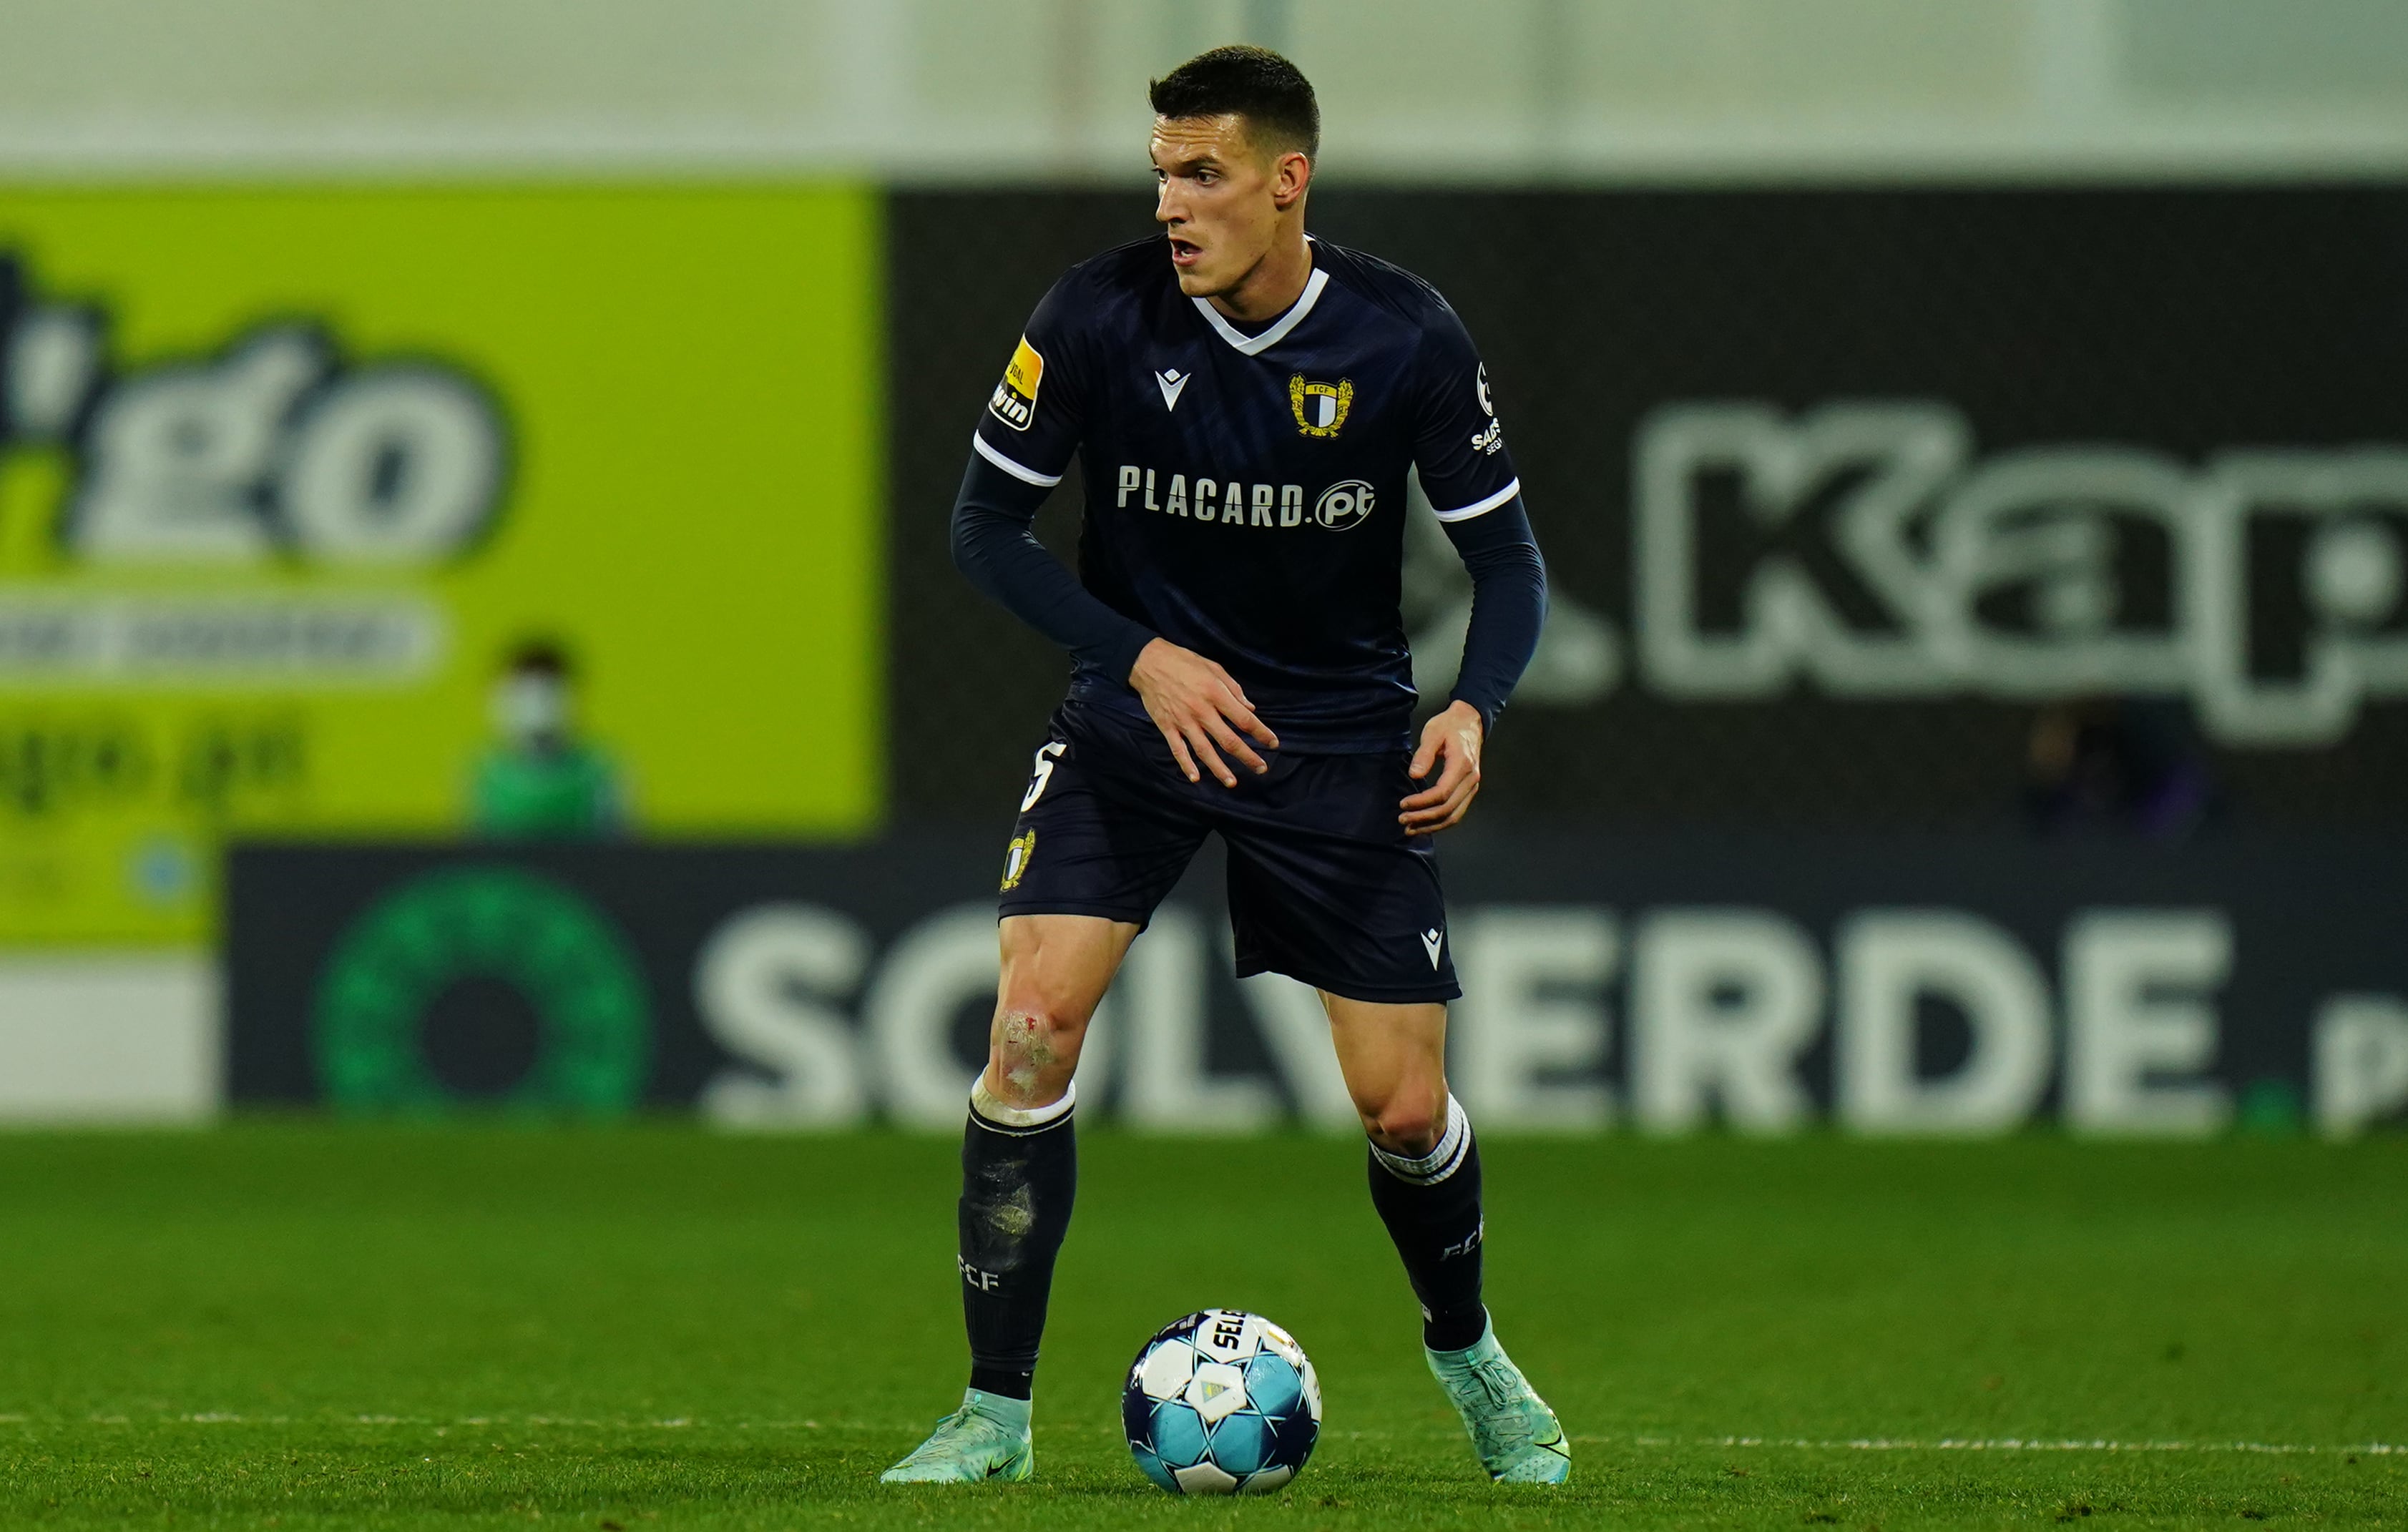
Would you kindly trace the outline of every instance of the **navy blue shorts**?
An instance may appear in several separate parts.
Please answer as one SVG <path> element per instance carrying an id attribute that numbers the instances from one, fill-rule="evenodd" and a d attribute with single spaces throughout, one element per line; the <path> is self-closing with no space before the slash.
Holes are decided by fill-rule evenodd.
<path id="1" fill-rule="evenodd" d="M 1021 807 L 1002 881 L 1002 914 L 1088 914 L 1142 925 L 1179 880 L 1208 833 L 1219 832 L 1227 849 L 1227 894 L 1239 976 L 1274 970 L 1346 998 L 1383 1003 L 1439 1002 L 1459 996 L 1432 839 L 1405 837 L 1398 821 L 1399 800 L 1414 790 L 1403 750 L 1361 755 L 1262 752 L 1270 770 L 1260 776 L 1232 761 L 1240 785 L 1187 781 L 1154 724 L 1092 705 L 1068 701 L 1054 714 Z"/>

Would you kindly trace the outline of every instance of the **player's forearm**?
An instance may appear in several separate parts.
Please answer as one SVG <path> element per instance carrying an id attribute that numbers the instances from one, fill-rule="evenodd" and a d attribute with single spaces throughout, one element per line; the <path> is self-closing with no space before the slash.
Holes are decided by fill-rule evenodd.
<path id="1" fill-rule="evenodd" d="M 1473 604 L 1453 698 L 1474 707 L 1490 731 L 1534 652 L 1543 625 L 1546 609 L 1546 578 L 1543 561 L 1518 497 L 1507 505 L 1466 522 L 1445 526 L 1473 581 Z"/>
<path id="2" fill-rule="evenodd" d="M 951 517 L 952 550 L 956 567 L 981 591 L 1040 634 L 1112 678 L 1125 680 L 1140 652 L 1155 635 L 1096 599 L 1034 536 L 1030 525 L 1046 492 L 1020 482 L 975 457 L 966 474 Z"/>

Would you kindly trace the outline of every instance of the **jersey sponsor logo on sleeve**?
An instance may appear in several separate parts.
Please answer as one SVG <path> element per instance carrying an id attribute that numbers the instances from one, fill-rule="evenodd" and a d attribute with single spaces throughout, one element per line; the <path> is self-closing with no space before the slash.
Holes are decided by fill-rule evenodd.
<path id="1" fill-rule="evenodd" d="M 1336 384 L 1310 381 L 1298 373 L 1291 378 L 1289 394 L 1292 409 L 1301 433 L 1309 437 L 1328 437 L 1338 436 L 1350 411 L 1354 391 L 1351 379 L 1340 379 Z"/>
<path id="2" fill-rule="evenodd" d="M 1470 446 L 1476 451 L 1484 454 L 1492 454 L 1501 448 L 1501 422 L 1492 419 L 1487 426 L 1470 437 Z"/>
<path id="3" fill-rule="evenodd" d="M 998 420 L 1014 430 L 1026 431 L 1031 424 L 1045 365 L 1043 357 L 1023 336 L 990 401 L 989 409 Z"/>

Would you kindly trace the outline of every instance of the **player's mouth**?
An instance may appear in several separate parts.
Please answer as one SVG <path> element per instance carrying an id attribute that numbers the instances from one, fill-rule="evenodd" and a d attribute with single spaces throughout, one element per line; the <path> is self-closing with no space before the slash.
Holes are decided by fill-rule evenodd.
<path id="1" fill-rule="evenodd" d="M 1182 268 L 1192 266 L 1200 259 L 1202 252 L 1199 245 L 1177 236 L 1171 236 L 1168 242 L 1175 265 Z"/>

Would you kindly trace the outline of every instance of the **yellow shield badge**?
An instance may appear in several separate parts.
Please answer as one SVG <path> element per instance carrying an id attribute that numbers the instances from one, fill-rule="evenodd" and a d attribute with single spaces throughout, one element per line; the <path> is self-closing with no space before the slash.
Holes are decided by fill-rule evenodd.
<path id="1" fill-rule="evenodd" d="M 1300 374 L 1292 376 L 1289 391 L 1292 408 L 1301 433 L 1311 437 L 1335 437 L 1347 418 L 1354 392 L 1350 379 L 1336 383 L 1310 382 Z"/>
<path id="2" fill-rule="evenodd" d="M 1017 886 L 1025 871 L 1036 843 L 1036 833 L 1033 829 L 1012 839 L 1008 846 L 1007 859 L 999 892 L 1010 892 Z"/>

